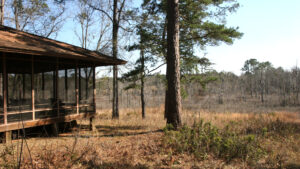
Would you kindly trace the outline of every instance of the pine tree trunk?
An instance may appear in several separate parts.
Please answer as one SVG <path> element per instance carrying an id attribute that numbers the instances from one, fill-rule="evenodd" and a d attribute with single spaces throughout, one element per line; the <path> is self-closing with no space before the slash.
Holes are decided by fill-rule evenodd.
<path id="1" fill-rule="evenodd" d="M 168 105 L 168 97 L 169 99 L 168 92 L 168 83 L 165 90 L 165 107 L 164 118 L 167 119 Z M 168 82 L 168 71 L 166 71 L 166 79 Z M 168 65 L 166 65 L 166 69 L 168 70 Z"/>
<path id="2" fill-rule="evenodd" d="M 167 60 L 167 51 L 166 47 L 167 49 L 166 40 L 167 24 L 167 18 L 166 18 L 163 31 L 162 38 L 162 45 L 164 50 L 163 51 L 164 58 Z M 168 93 L 167 88 L 166 86 L 165 93 L 165 110 L 164 117 L 166 120 L 167 116 L 166 114 L 167 110 L 167 106 L 168 104 L 167 105 L 168 98 L 167 100 L 168 96 L 167 98 Z M 168 72 L 166 72 L 166 79 L 168 79 Z M 168 65 L 166 65 L 166 69 L 168 69 Z"/>
<path id="3" fill-rule="evenodd" d="M 115 66 L 113 66 L 113 97 L 112 114 L 112 118 L 118 119 L 119 117 L 118 97 L 118 79 L 117 81 L 118 73 L 118 68 L 115 64 Z M 113 9 L 113 33 L 112 37 L 113 43 L 113 58 L 116 59 L 118 54 L 118 28 L 119 28 L 117 16 L 118 11 L 117 6 L 118 1 L 116 0 L 114 0 Z"/>
<path id="4" fill-rule="evenodd" d="M 165 112 L 167 121 L 168 124 L 172 124 L 175 129 L 181 125 L 181 116 L 180 118 L 181 110 L 181 105 L 180 82 L 180 64 L 179 41 L 179 7 L 178 0 L 168 0 L 168 5 L 167 18 L 168 22 L 167 31 L 167 79 L 168 83 L 166 108 Z"/>

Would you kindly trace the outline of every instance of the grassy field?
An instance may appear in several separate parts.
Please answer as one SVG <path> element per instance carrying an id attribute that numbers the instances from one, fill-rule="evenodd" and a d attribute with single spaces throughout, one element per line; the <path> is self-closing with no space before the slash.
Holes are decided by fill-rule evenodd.
<path id="1" fill-rule="evenodd" d="M 252 113 L 214 113 L 203 111 L 191 112 L 193 111 L 183 111 L 182 120 L 185 125 L 184 130 L 178 131 L 171 131 L 165 128 L 165 121 L 163 117 L 163 107 L 147 109 L 146 119 L 142 120 L 139 109 L 121 109 L 119 120 L 111 120 L 111 112 L 108 110 L 99 110 L 96 118 L 94 122 L 97 130 L 92 132 L 88 130 L 88 120 L 84 120 L 78 121 L 79 126 L 70 132 L 61 133 L 59 137 L 28 137 L 24 140 L 20 139 L 14 140 L 9 144 L 2 144 L 0 147 L 0 164 L 1 168 L 22 168 L 143 168 L 296 168 L 300 168 L 300 112 L 292 112 Z M 205 125 L 201 127 L 207 126 L 209 121 L 209 126 L 208 130 L 203 130 L 200 134 L 194 127 L 201 123 Z M 251 138 L 252 142 L 241 143 L 244 138 Z M 239 149 L 239 147 L 246 148 L 242 153 Z M 185 133 L 194 133 L 193 137 Z M 205 134 L 209 139 L 203 139 Z M 208 146 L 203 148 L 203 143 Z M 211 136 L 214 130 L 214 137 Z M 219 143 L 216 147 L 214 143 Z"/>

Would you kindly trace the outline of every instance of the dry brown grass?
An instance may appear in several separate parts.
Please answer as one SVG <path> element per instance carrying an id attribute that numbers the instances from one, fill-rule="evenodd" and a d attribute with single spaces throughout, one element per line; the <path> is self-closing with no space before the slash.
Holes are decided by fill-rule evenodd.
<path id="1" fill-rule="evenodd" d="M 163 107 L 147 108 L 146 119 L 142 120 L 139 109 L 122 109 L 120 112 L 120 120 L 111 120 L 111 112 L 108 110 L 99 110 L 94 123 L 98 130 L 93 132 L 87 130 L 88 120 L 84 120 L 78 121 L 80 127 L 72 132 L 68 133 L 63 133 L 57 138 L 27 138 L 28 150 L 24 141 L 21 168 L 63 168 L 245 168 L 264 167 L 277 168 L 281 167 L 300 168 L 300 118 L 299 113 L 283 112 L 276 112 L 267 114 L 243 113 L 212 113 L 205 111 L 191 112 L 193 111 L 183 111 L 182 120 L 184 124 L 191 125 L 201 119 L 208 121 L 220 128 L 230 125 L 234 131 L 244 134 L 250 133 L 259 136 L 262 146 L 266 148 L 267 155 L 253 167 L 241 161 L 234 161 L 229 164 L 225 163 L 222 159 L 217 159 L 211 156 L 204 160 L 200 161 L 189 154 L 180 154 L 172 153 L 172 149 L 163 149 L 162 142 L 163 132 L 160 131 L 165 127 L 165 121 L 163 117 Z M 0 163 L 2 168 L 16 168 L 18 165 L 18 159 L 20 152 L 21 140 L 15 140 L 10 144 L 4 145 L 0 145 Z M 267 133 L 263 133 L 262 127 L 268 127 Z M 288 127 L 292 127 L 294 131 L 290 131 Z"/>

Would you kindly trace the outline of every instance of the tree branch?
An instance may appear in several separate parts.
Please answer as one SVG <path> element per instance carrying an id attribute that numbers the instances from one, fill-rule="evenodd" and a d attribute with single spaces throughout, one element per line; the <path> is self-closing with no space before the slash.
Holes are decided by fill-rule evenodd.
<path id="1" fill-rule="evenodd" d="M 98 8 L 93 5 L 89 3 L 88 6 L 95 10 L 96 10 L 103 13 L 113 22 L 113 20 L 111 16 L 105 11 L 102 9 Z M 124 1 L 125 1 L 126 0 L 124 0 Z"/>
<path id="2" fill-rule="evenodd" d="M 118 12 L 118 19 L 117 23 L 118 21 L 118 27 L 121 19 L 121 14 L 123 10 L 125 3 L 126 0 L 122 0 L 124 1 L 122 2 L 120 8 Z"/>
<path id="3" fill-rule="evenodd" d="M 149 71 L 148 71 L 147 75 L 148 74 L 158 69 L 166 64 L 167 63 L 164 63 L 155 68 Z"/>

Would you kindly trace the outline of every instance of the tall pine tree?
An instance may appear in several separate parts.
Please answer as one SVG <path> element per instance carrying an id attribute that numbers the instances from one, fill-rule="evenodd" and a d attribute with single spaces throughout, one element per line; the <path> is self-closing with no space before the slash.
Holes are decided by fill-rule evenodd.
<path id="1" fill-rule="evenodd" d="M 238 28 L 230 27 L 226 27 L 225 22 L 226 16 L 227 14 L 235 11 L 240 5 L 234 0 L 210 0 L 204 1 L 180 0 L 178 3 L 178 10 L 180 14 L 178 19 L 180 40 L 179 44 L 180 62 L 177 64 L 181 64 L 180 72 L 185 73 L 198 72 L 203 58 L 199 58 L 196 54 L 198 49 L 205 49 L 206 46 L 215 46 L 220 45 L 222 41 L 227 44 L 232 44 L 234 39 L 242 37 L 242 33 L 238 32 Z M 150 30 L 154 38 L 152 43 L 154 47 L 150 48 L 153 55 L 164 58 L 168 63 L 167 44 L 167 37 L 169 32 L 167 12 L 170 7 L 169 1 L 164 0 L 160 1 L 154 0 L 144 0 L 143 7 L 154 18 L 153 23 L 154 27 Z M 170 97 L 168 93 L 170 85 L 168 81 L 165 104 L 165 116 L 168 120 L 169 104 Z M 167 66 L 166 78 L 169 79 L 170 74 L 172 77 L 174 72 L 170 73 L 168 65 Z"/>

